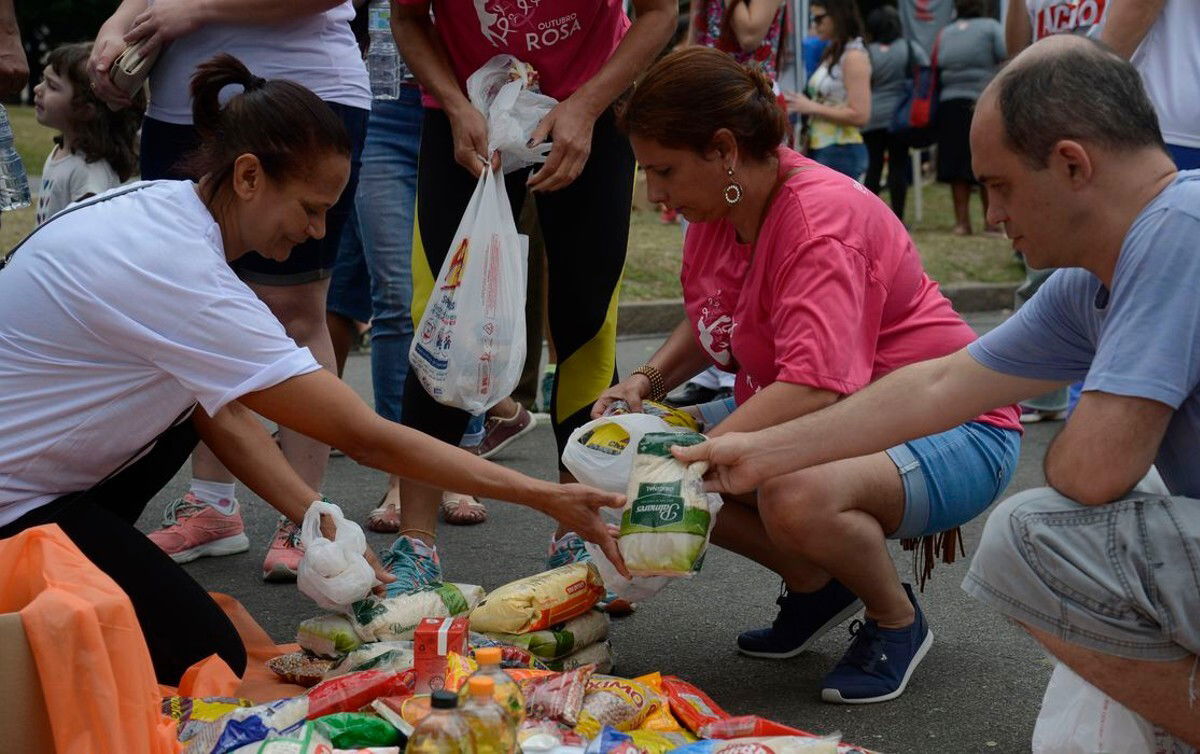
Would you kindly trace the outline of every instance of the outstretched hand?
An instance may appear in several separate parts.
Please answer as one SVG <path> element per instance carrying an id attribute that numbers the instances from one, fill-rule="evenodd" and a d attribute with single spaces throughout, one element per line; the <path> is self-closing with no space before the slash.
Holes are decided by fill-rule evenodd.
<path id="1" fill-rule="evenodd" d="M 576 483 L 561 485 L 559 501 L 549 512 L 566 530 L 573 531 L 586 541 L 596 544 L 620 574 L 626 578 L 632 578 L 618 549 L 613 530 L 600 516 L 599 511 L 603 508 L 622 508 L 625 503 L 625 496 L 599 490 Z"/>

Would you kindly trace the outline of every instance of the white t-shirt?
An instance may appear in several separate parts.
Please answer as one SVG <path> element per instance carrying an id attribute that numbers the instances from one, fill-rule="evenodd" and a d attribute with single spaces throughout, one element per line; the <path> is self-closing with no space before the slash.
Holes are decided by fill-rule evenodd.
<path id="1" fill-rule="evenodd" d="M 83 156 L 73 153 L 67 153 L 60 147 L 56 147 L 48 156 L 44 165 L 36 212 L 36 221 L 39 226 L 64 207 L 85 197 L 102 193 L 121 184 L 120 179 L 106 160 L 101 159 L 89 163 Z"/>
<path id="2" fill-rule="evenodd" d="M 1164 141 L 1177 146 L 1200 148 L 1200 3 L 1195 0 L 1166 0 L 1163 9 L 1130 60 L 1141 75 L 1148 95 L 1157 112 Z"/>
<path id="3" fill-rule="evenodd" d="M 355 13 L 351 0 L 347 0 L 335 8 L 283 23 L 268 25 L 210 24 L 174 41 L 165 49 L 152 70 L 150 80 L 151 95 L 146 115 L 160 121 L 188 125 L 192 124 L 190 80 L 198 65 L 222 51 L 239 58 L 254 74 L 267 79 L 279 78 L 294 81 L 310 89 L 323 100 L 368 110 L 371 106 L 371 92 L 366 68 L 349 23 Z"/>
<path id="4" fill-rule="evenodd" d="M 211 415 L 234 399 L 320 368 L 307 348 L 299 348 L 268 309 L 232 271 L 225 258 L 220 229 L 188 181 L 156 181 L 118 189 L 73 207 L 35 231 L 19 248 L 0 274 L 0 526 L 66 493 L 89 489 L 138 453 L 196 401 Z"/>
<path id="5" fill-rule="evenodd" d="M 1062 33 L 1089 34 L 1092 27 L 1101 23 L 1108 4 L 1107 0 L 1027 0 L 1026 7 L 1031 22 L 1032 40 L 1035 42 L 1046 37 Z"/>

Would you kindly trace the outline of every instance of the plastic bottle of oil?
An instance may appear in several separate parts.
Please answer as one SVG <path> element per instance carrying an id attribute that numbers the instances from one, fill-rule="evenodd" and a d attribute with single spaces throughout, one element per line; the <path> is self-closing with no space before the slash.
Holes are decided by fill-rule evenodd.
<path id="1" fill-rule="evenodd" d="M 511 754 L 515 751 L 517 730 L 510 715 L 502 708 L 495 698 L 495 685 L 492 677 L 482 676 L 473 676 L 468 681 L 468 699 L 461 709 L 461 713 L 467 722 L 476 754 Z"/>
<path id="2" fill-rule="evenodd" d="M 474 754 L 470 728 L 462 714 L 458 709 L 458 697 L 455 693 L 444 690 L 433 691 L 431 698 L 431 711 L 415 728 L 407 743 L 405 754 Z"/>
<path id="3" fill-rule="evenodd" d="M 475 658 L 479 668 L 468 678 L 468 683 L 463 685 L 459 692 L 460 704 L 466 701 L 469 690 L 469 679 L 477 677 L 490 677 L 495 684 L 494 698 L 511 718 L 514 729 L 519 727 L 525 716 L 525 701 L 519 686 L 501 667 L 502 653 L 500 647 L 484 647 L 475 650 Z"/>

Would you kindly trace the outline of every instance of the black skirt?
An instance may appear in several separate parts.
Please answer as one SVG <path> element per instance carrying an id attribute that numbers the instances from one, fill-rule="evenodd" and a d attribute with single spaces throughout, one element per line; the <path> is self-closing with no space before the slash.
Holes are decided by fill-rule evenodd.
<path id="1" fill-rule="evenodd" d="M 976 182 L 972 169 L 969 136 L 975 101 L 970 99 L 951 99 L 939 103 L 936 113 L 937 145 L 937 177 L 940 182 Z"/>

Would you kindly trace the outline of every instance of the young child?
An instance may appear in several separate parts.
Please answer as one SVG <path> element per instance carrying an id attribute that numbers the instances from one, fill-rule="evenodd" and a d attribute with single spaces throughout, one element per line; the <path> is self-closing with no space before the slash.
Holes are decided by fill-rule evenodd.
<path id="1" fill-rule="evenodd" d="M 59 132 L 55 139 L 56 146 L 45 161 L 36 216 L 39 225 L 69 204 L 118 186 L 132 176 L 137 166 L 135 143 L 144 103 L 135 102 L 135 107 L 114 112 L 93 94 L 85 68 L 92 46 L 90 42 L 62 45 L 49 54 L 42 81 L 34 89 L 35 116 L 38 122 Z"/>

